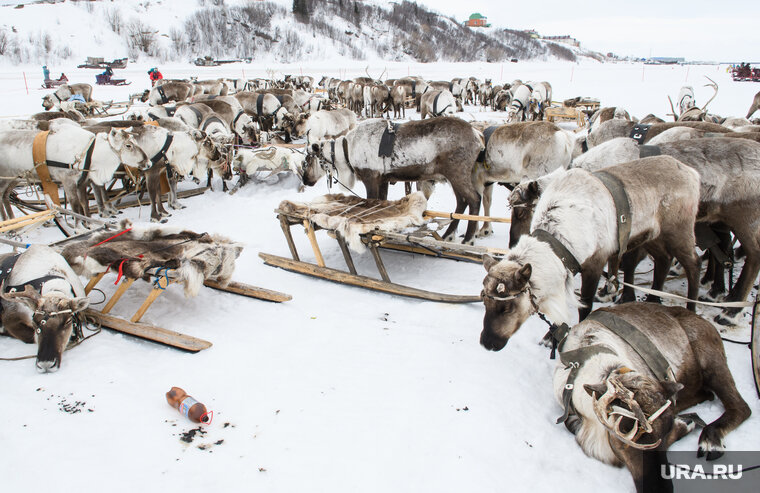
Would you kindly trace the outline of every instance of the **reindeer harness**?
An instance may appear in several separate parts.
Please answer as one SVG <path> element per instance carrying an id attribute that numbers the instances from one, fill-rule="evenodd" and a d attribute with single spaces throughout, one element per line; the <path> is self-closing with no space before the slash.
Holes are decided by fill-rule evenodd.
<path id="1" fill-rule="evenodd" d="M 493 134 L 500 126 L 490 126 L 485 129 L 483 133 L 484 137 L 484 148 L 480 152 L 476 160 L 476 162 L 483 164 L 484 168 L 489 170 L 490 166 L 486 161 L 486 154 L 488 143 L 490 139 Z"/>
<path id="2" fill-rule="evenodd" d="M 438 108 L 438 102 L 440 95 L 441 97 L 442 92 L 439 92 L 435 97 L 433 103 L 433 115 L 437 117 L 437 116 L 441 116 L 451 105 L 450 103 L 445 106 L 444 108 L 439 111 Z"/>
<path id="3" fill-rule="evenodd" d="M 165 104 L 169 102 L 169 100 L 166 95 L 165 92 L 164 88 L 160 85 L 156 87 L 158 93 L 161 98 L 162 105 L 163 104 Z"/>
<path id="4" fill-rule="evenodd" d="M 629 137 L 635 140 L 639 144 L 643 144 L 647 134 L 649 130 L 652 125 L 648 124 L 644 124 L 636 123 L 630 132 Z"/>
<path id="5" fill-rule="evenodd" d="M 56 161 L 48 160 L 46 156 L 47 139 L 50 131 L 40 131 L 34 138 L 32 146 L 33 161 L 35 169 L 40 180 L 43 192 L 51 197 L 51 199 L 56 205 L 60 205 L 60 200 L 57 187 L 52 181 L 48 167 L 52 167 L 64 169 L 73 169 L 76 164 L 82 160 L 81 156 L 71 164 Z M 90 142 L 85 152 L 83 172 L 76 185 L 80 186 L 86 179 L 86 173 L 90 170 L 95 141 L 94 137 Z"/>
<path id="6" fill-rule="evenodd" d="M 615 334 L 628 344 L 642 359 L 651 372 L 661 381 L 676 381 L 675 375 L 668 361 L 652 340 L 635 326 L 622 318 L 604 310 L 596 310 L 585 319 L 595 321 Z M 600 344 L 585 346 L 572 350 L 563 352 L 562 347 L 566 339 L 569 329 L 555 333 L 559 338 L 560 359 L 570 370 L 564 389 L 562 397 L 564 409 L 564 414 L 557 420 L 557 424 L 566 422 L 569 417 L 574 411 L 572 404 L 572 395 L 574 388 L 574 383 L 580 369 L 587 360 L 598 354 L 617 354 L 610 348 Z"/>
<path id="7" fill-rule="evenodd" d="M 36 291 L 41 293 L 42 287 L 46 282 L 55 279 L 67 280 L 63 277 L 58 275 L 48 275 L 44 276 L 24 282 L 18 285 L 9 286 L 5 284 L 21 254 L 19 253 L 10 256 L 4 259 L 0 263 L 0 285 L 3 293 L 10 293 L 19 291 L 23 291 L 25 286 L 30 285 Z M 44 320 L 61 312 L 55 312 L 47 315 Z M 0 304 L 0 315 L 3 311 L 2 304 Z M 44 325 L 43 321 L 40 325 Z"/>

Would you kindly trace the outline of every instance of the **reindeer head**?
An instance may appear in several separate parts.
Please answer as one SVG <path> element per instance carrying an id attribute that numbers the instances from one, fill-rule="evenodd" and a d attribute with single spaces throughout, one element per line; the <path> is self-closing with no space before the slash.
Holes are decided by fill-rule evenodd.
<path id="1" fill-rule="evenodd" d="M 309 186 L 313 186 L 318 182 L 320 178 L 326 174 L 325 167 L 330 163 L 326 163 L 322 151 L 322 147 L 325 143 L 316 143 L 308 147 L 302 170 L 302 180 L 304 185 Z"/>
<path id="2" fill-rule="evenodd" d="M 150 167 L 151 163 L 148 157 L 142 149 L 137 143 L 134 137 L 128 130 L 113 128 L 108 134 L 107 138 L 109 146 L 118 154 L 121 163 L 131 167 L 144 170 Z"/>
<path id="3" fill-rule="evenodd" d="M 500 262 L 486 254 L 483 261 L 484 267 L 488 273 L 483 282 L 482 296 L 486 310 L 483 323 L 483 330 L 479 341 L 487 350 L 498 351 L 504 348 L 509 339 L 536 310 L 531 295 L 529 282 L 532 272 L 531 264 L 521 265 L 511 260 L 504 260 Z"/>
<path id="4" fill-rule="evenodd" d="M 306 130 L 306 124 L 310 115 L 306 113 L 302 113 L 297 116 L 292 124 L 292 128 L 291 132 L 294 137 L 299 138 L 303 136 Z"/>
<path id="5" fill-rule="evenodd" d="M 73 329 L 74 315 L 88 307 L 89 301 L 86 297 L 78 298 L 68 298 L 56 295 L 41 295 L 29 285 L 26 285 L 24 291 L 2 294 L 2 299 L 8 302 L 10 306 L 6 305 L 6 311 L 3 315 L 3 322 L 6 327 L 15 326 L 18 333 L 32 334 L 33 341 L 37 344 L 38 348 L 36 366 L 39 372 L 56 372 L 60 367 L 62 355 L 70 339 Z"/>
<path id="6" fill-rule="evenodd" d="M 538 182 L 534 181 L 517 185 L 509 195 L 509 202 L 511 210 L 511 219 L 509 243 L 510 248 L 514 247 L 522 235 L 526 235 L 530 233 L 530 226 L 534 210 L 540 196 Z"/>
<path id="7" fill-rule="evenodd" d="M 51 110 L 54 106 L 53 98 L 51 94 L 50 94 L 43 96 L 42 103 L 42 107 L 47 111 Z"/>
<path id="8" fill-rule="evenodd" d="M 674 396 L 684 385 L 671 381 L 660 381 L 625 367 L 621 367 L 612 371 L 605 381 L 599 384 L 591 385 L 585 384 L 584 388 L 592 398 L 594 412 L 602 425 L 607 429 L 610 435 L 610 445 L 621 453 L 616 455 L 624 457 L 623 449 L 630 447 L 636 450 L 649 450 L 657 448 L 672 429 L 676 415 Z"/>

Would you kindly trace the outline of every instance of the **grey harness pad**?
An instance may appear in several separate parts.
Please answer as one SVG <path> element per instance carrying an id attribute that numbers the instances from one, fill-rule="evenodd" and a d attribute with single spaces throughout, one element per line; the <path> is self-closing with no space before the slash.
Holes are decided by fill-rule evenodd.
<path id="1" fill-rule="evenodd" d="M 640 144 L 644 144 L 643 143 L 649 130 L 652 125 L 648 124 L 639 124 L 635 124 L 630 133 L 629 137 L 635 140 Z"/>
<path id="2" fill-rule="evenodd" d="M 158 86 L 157 87 L 157 91 L 161 97 L 162 104 L 166 104 L 169 101 L 165 93 L 164 87 L 160 85 Z"/>
<path id="3" fill-rule="evenodd" d="M 639 157 L 642 159 L 648 157 L 658 156 L 662 154 L 659 146 L 653 145 L 639 145 Z"/>
<path id="4" fill-rule="evenodd" d="M 402 125 L 399 123 L 392 123 L 392 131 L 389 131 L 389 128 L 386 127 L 380 141 L 378 156 L 381 157 L 391 157 L 393 152 L 393 148 L 395 143 L 396 135 L 398 128 Z"/>
<path id="5" fill-rule="evenodd" d="M 597 321 L 623 339 L 644 361 L 657 378 L 664 381 L 674 381 L 674 374 L 667 360 L 651 339 L 629 322 L 618 316 L 606 310 L 598 310 L 588 315 L 587 320 Z"/>
<path id="6" fill-rule="evenodd" d="M 433 103 L 433 112 L 434 116 L 438 116 L 439 115 L 438 108 L 438 102 L 439 98 L 442 93 L 440 91 L 435 97 Z"/>
<path id="7" fill-rule="evenodd" d="M 604 171 L 597 171 L 592 174 L 599 179 L 612 196 L 616 212 L 616 219 L 618 230 L 618 257 L 621 257 L 626 250 L 630 236 L 631 230 L 630 203 L 622 182 L 616 176 Z"/>
<path id="8" fill-rule="evenodd" d="M 485 163 L 486 153 L 488 143 L 492 135 L 500 126 L 490 126 L 485 129 L 483 133 L 484 137 L 484 149 L 478 154 L 477 162 L 481 163 Z"/>
<path id="9" fill-rule="evenodd" d="M 210 115 L 205 121 L 201 129 L 203 131 L 205 131 L 210 124 L 217 122 L 221 124 L 225 127 L 227 127 L 227 124 L 223 120 L 218 117 L 214 115 Z"/>
<path id="10" fill-rule="evenodd" d="M 257 112 L 256 110 L 258 116 L 261 117 L 263 116 L 263 102 L 265 94 L 260 94 L 257 96 L 256 107 Z"/>

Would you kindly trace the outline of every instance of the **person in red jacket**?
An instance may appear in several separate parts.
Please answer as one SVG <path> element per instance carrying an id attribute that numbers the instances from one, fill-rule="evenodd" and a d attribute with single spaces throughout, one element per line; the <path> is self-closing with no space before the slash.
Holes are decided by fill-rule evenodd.
<path id="1" fill-rule="evenodd" d="M 157 68 L 153 67 L 155 68 L 151 68 L 148 72 L 151 82 L 152 86 L 155 85 L 156 81 L 162 79 L 163 79 L 163 75 L 159 72 Z"/>

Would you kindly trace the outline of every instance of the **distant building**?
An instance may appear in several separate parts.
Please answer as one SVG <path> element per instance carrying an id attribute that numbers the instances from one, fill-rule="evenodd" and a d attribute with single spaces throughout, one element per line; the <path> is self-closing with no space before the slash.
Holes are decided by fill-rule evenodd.
<path id="1" fill-rule="evenodd" d="M 580 42 L 576 39 L 568 35 L 561 35 L 559 36 L 543 36 L 542 39 L 561 43 L 566 44 L 573 46 L 578 47 L 580 46 Z"/>
<path id="2" fill-rule="evenodd" d="M 531 30 L 525 30 L 523 31 L 524 33 L 529 35 L 532 38 L 536 39 L 540 38 L 540 37 L 539 33 L 535 30 L 533 29 L 529 29 Z"/>
<path id="3" fill-rule="evenodd" d="M 681 64 L 685 62 L 685 58 L 668 57 L 652 57 L 648 59 L 647 58 L 646 63 L 649 64 Z"/>
<path id="4" fill-rule="evenodd" d="M 487 18 L 479 13 L 473 13 L 469 18 L 464 24 L 467 27 L 490 27 L 490 24 L 487 23 Z"/>

